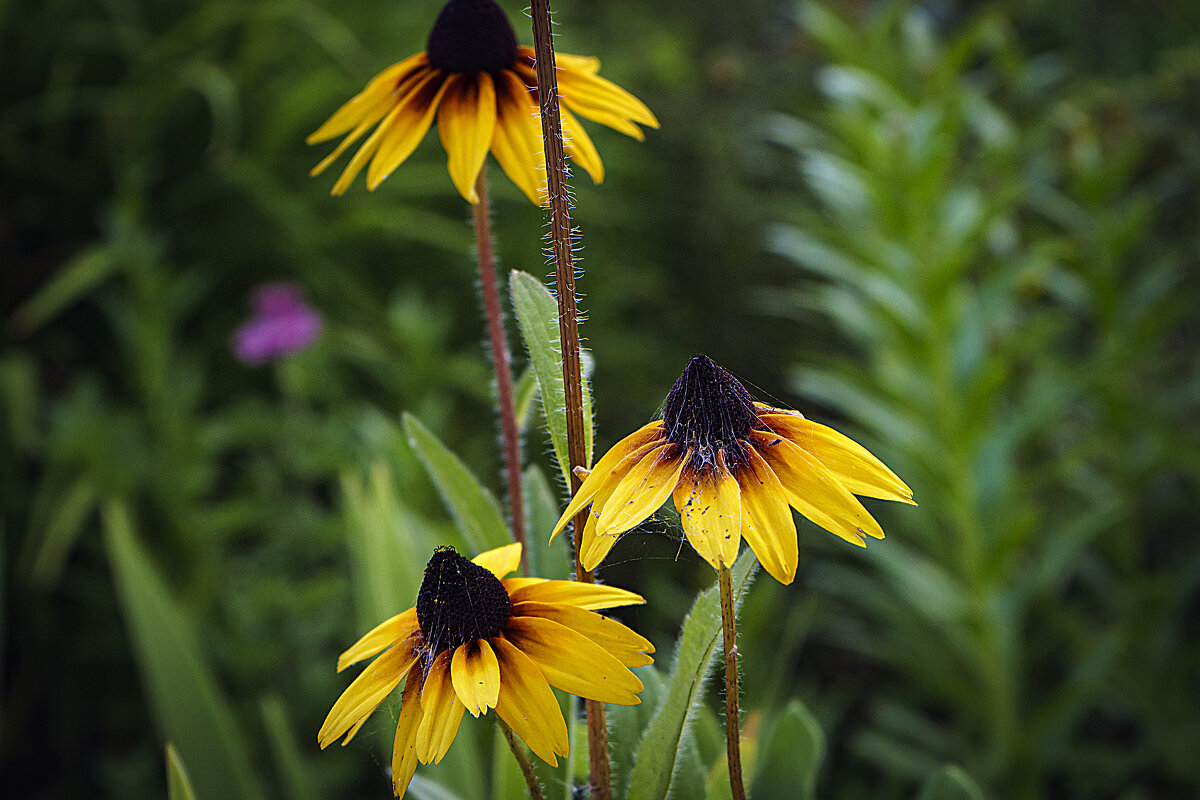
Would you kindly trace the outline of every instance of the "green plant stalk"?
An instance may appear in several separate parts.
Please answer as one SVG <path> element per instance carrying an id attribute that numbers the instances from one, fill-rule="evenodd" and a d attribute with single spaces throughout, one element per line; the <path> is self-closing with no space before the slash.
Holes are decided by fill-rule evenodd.
<path id="1" fill-rule="evenodd" d="M 531 0 L 531 10 L 541 122 L 546 162 L 552 252 L 555 269 L 559 318 L 560 343 L 562 355 L 569 466 L 572 495 L 577 491 L 582 481 L 575 470 L 587 468 L 583 408 L 583 379 L 580 362 L 580 348 L 569 202 L 549 4 L 548 0 Z M 610 800 L 612 793 L 605 706 L 600 702 L 587 700 L 590 781 L 593 800 Z M 575 566 L 577 581 L 595 582 L 592 573 L 583 569 L 579 561 L 579 538 L 586 522 L 587 510 L 576 516 L 573 525 L 575 540 Z"/>
<path id="2" fill-rule="evenodd" d="M 524 573 L 526 541 L 523 504 L 521 443 L 515 408 L 510 352 L 503 322 L 496 271 L 490 216 L 490 209 L 485 165 L 478 174 L 475 184 L 478 202 L 471 207 L 477 246 L 477 257 L 499 405 L 505 454 L 505 468 L 513 537 L 522 547 L 520 572 Z"/>
<path id="3" fill-rule="evenodd" d="M 503 735 L 519 766 L 528 787 L 531 800 L 543 800 L 543 793 L 540 781 L 537 776 L 531 760 L 524 746 L 517 739 L 511 728 L 496 714 L 496 721 Z"/>
<path id="4" fill-rule="evenodd" d="M 725 705 L 727 756 L 730 785 L 733 800 L 745 800 L 746 796 L 743 781 L 740 746 L 739 698 L 735 611 L 730 568 L 722 565 L 718 570 L 721 605 L 725 675 Z"/>

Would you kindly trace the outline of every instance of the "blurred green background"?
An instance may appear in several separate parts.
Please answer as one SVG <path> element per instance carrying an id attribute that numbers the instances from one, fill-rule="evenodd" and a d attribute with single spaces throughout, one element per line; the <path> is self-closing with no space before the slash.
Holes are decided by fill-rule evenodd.
<path id="1" fill-rule="evenodd" d="M 593 0 L 555 4 L 561 51 L 601 56 L 604 74 L 644 99 L 663 123 L 643 144 L 590 125 L 609 173 L 605 185 L 575 184 L 599 448 L 650 420 L 687 358 L 702 350 L 744 379 L 758 397 L 837 426 L 872 448 L 914 488 L 919 508 L 872 504 L 890 536 L 860 553 L 800 519 L 801 571 L 790 588 L 759 579 L 744 606 L 742 668 L 749 732 L 799 697 L 825 734 L 816 792 L 820 797 L 1185 798 L 1200 795 L 1200 31 L 1200 5 L 1190 1 L 830 3 Z M 458 535 L 407 439 L 400 412 L 409 412 L 502 493 L 467 210 L 450 183 L 435 135 L 377 191 L 328 197 L 334 175 L 306 176 L 326 151 L 302 140 L 379 69 L 422 48 L 438 3 L 185 0 L 18 0 L 0 5 L 0 281 L 0 490 L 3 500 L 1 764 L 6 793 L 24 798 L 166 796 L 163 743 L 174 738 L 204 800 L 232 797 L 386 797 L 387 714 L 381 711 L 349 749 L 317 753 L 314 732 L 348 679 L 333 672 L 336 655 L 371 624 L 408 605 L 420 565 L 380 563 L 370 543 L 403 539 L 419 549 Z M 714 580 L 665 518 L 617 544 L 602 576 L 650 599 L 622 617 L 651 638 L 665 661 L 693 594 Z M 299 283 L 326 326 L 314 347 L 266 367 L 244 367 L 229 350 L 254 286 L 277 279 Z M 502 265 L 544 276 L 543 219 L 492 165 Z M 540 421 L 531 420 L 525 444 L 545 498 L 560 494 Z M 494 788 L 469 762 L 456 768 L 459 796 L 485 798 Z M 762 779 L 756 797 L 801 797 L 800 788 Z M 523 8 L 504 2 L 525 43 Z"/>

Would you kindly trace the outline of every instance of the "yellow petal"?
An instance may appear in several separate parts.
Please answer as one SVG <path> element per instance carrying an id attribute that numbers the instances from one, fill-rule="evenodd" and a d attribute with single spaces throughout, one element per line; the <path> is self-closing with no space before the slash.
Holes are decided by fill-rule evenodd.
<path id="1" fill-rule="evenodd" d="M 622 705 L 634 705 L 640 703 L 637 693 L 644 688 L 640 680 L 618 660 L 584 635 L 552 620 L 536 617 L 511 617 L 504 627 L 504 635 L 512 644 L 536 663 L 550 684 L 567 692 L 583 698 Z"/>
<path id="2" fill-rule="evenodd" d="M 392 125 L 402 112 L 407 98 L 388 112 L 377 128 L 356 152 L 331 189 L 331 194 L 336 195 L 344 194 L 357 176 L 379 149 L 380 144 L 384 139 Z"/>
<path id="3" fill-rule="evenodd" d="M 375 655 L 387 647 L 407 638 L 419 630 L 415 607 L 396 615 L 375 627 L 339 656 L 337 667 L 338 672 L 355 663 Z"/>
<path id="4" fill-rule="evenodd" d="M 318 741 L 321 748 L 326 747 L 344 733 L 350 732 L 343 744 L 347 744 L 363 722 L 406 675 L 417 660 L 418 656 L 414 646 L 421 641 L 418 637 L 411 637 L 392 648 L 373 662 L 355 679 L 334 704 L 318 734 Z"/>
<path id="5" fill-rule="evenodd" d="M 514 543 L 480 553 L 471 561 L 476 564 L 485 567 L 498 578 L 502 579 L 519 567 L 523 546 L 519 543 Z"/>
<path id="6" fill-rule="evenodd" d="M 737 555 L 742 525 L 740 490 L 736 479 L 728 472 L 723 453 L 719 457 L 719 466 L 696 472 L 688 470 L 674 491 L 673 498 L 679 512 L 684 533 L 698 554 L 716 568 L 732 565 Z"/>
<path id="7" fill-rule="evenodd" d="M 575 162 L 584 168 L 597 184 L 602 183 L 604 178 L 604 166 L 595 145 L 584 128 L 563 104 L 560 108 L 562 129 L 566 154 Z"/>
<path id="8" fill-rule="evenodd" d="M 596 74 L 564 67 L 559 69 L 558 75 L 561 97 L 582 116 L 601 122 L 600 115 L 611 114 L 657 129 L 660 123 L 649 108 L 634 96 L 614 83 Z M 593 117 L 593 111 L 598 115 Z"/>
<path id="9" fill-rule="evenodd" d="M 478 639 L 462 645 L 455 650 L 452 660 L 450 673 L 454 690 L 459 700 L 473 716 L 477 717 L 496 705 L 500 683 L 500 675 L 498 662 L 493 650 L 486 640 Z"/>
<path id="10" fill-rule="evenodd" d="M 646 666 L 654 661 L 649 654 L 655 652 L 652 643 L 621 623 L 594 612 L 584 610 L 577 607 L 559 604 L 534 602 L 524 602 L 513 605 L 513 617 L 522 616 L 539 617 L 561 624 L 583 635 L 612 655 L 627 667 Z"/>
<path id="11" fill-rule="evenodd" d="M 356 142 L 372 127 L 385 117 L 397 104 L 397 97 L 386 96 L 380 100 L 376 107 L 366 112 L 358 126 L 341 140 L 332 152 L 310 170 L 310 176 L 315 176 L 320 174 L 342 155 L 348 148 Z"/>
<path id="12" fill-rule="evenodd" d="M 524 602 L 559 603 L 590 610 L 597 610 L 627 605 L 645 604 L 645 599 L 638 594 L 607 585 L 561 580 L 545 580 L 515 588 L 509 588 L 510 599 L 514 604 Z M 511 579 L 505 583 L 507 589 Z"/>
<path id="13" fill-rule="evenodd" d="M 419 723 L 422 717 L 420 702 L 420 691 L 422 684 L 422 676 L 419 668 L 410 671 L 404 688 L 393 747 L 392 766 L 392 775 L 394 794 L 399 798 L 403 797 L 416 769 L 417 761 L 415 745 Z"/>
<path id="14" fill-rule="evenodd" d="M 793 581 L 798 562 L 798 544 L 794 522 L 785 491 L 778 478 L 754 448 L 746 448 L 747 463 L 737 475 L 741 489 L 742 511 L 742 535 L 768 573 L 785 586 Z"/>
<path id="15" fill-rule="evenodd" d="M 883 531 L 862 505 L 842 484 L 839 479 L 802 449 L 785 439 L 769 433 L 753 431 L 750 439 L 778 478 L 788 497 L 789 503 L 803 515 L 820 526 L 851 543 L 865 547 L 864 534 L 880 539 L 884 536 Z"/>
<path id="16" fill-rule="evenodd" d="M 552 542 L 557 535 L 573 517 L 607 487 L 610 492 L 635 462 L 628 458 L 633 455 L 646 452 L 646 445 L 656 443 L 662 434 L 662 420 L 656 420 L 617 442 L 599 461 L 574 495 L 554 528 L 550 541 Z"/>
<path id="17" fill-rule="evenodd" d="M 472 203 L 480 202 L 474 184 L 486 158 L 493 135 L 496 119 L 496 94 L 492 77 L 488 72 L 455 74 L 450 78 L 438 117 L 439 134 L 448 156 L 448 169 L 455 186 L 463 197 Z"/>
<path id="18" fill-rule="evenodd" d="M 775 431 L 806 451 L 833 473 L 852 494 L 913 504 L 912 491 L 897 475 L 860 444 L 830 427 L 813 422 L 798 415 L 784 414 L 764 414 L 759 417 Z"/>
<path id="19" fill-rule="evenodd" d="M 423 51 L 387 68 L 373 78 L 362 91 L 344 104 L 324 123 L 305 139 L 311 145 L 334 138 L 352 129 L 394 91 L 398 89 L 413 73 L 428 64 L 427 56 Z"/>
<path id="20" fill-rule="evenodd" d="M 449 84 L 446 74 L 434 69 L 422 82 L 413 88 L 403 103 L 397 107 L 395 116 L 391 116 L 379 129 L 385 131 L 384 137 L 378 145 L 378 151 L 372 159 L 367 174 L 367 188 L 372 191 L 415 150 L 430 128 L 440 102 Z"/>
<path id="21" fill-rule="evenodd" d="M 440 762 L 450 747 L 459 727 L 465 708 L 454 691 L 451 674 L 451 653 L 443 650 L 435 659 L 425 679 L 420 698 L 422 718 L 417 731 L 416 752 L 418 760 L 424 764 Z"/>
<path id="22" fill-rule="evenodd" d="M 538 110 L 524 82 L 512 71 L 505 70 L 495 74 L 497 98 L 497 115 L 490 148 L 505 173 L 536 205 L 544 207 L 547 203 L 545 167 Z"/>
<path id="23" fill-rule="evenodd" d="M 601 536 L 619 534 L 637 525 L 656 511 L 671 494 L 688 459 L 688 455 L 677 446 L 668 444 L 646 453 L 619 483 L 602 509 L 593 509 L 599 518 L 597 534 Z"/>
<path id="24" fill-rule="evenodd" d="M 559 69 L 596 74 L 600 71 L 601 61 L 595 56 L 582 56 L 556 52 L 555 55 L 556 65 Z M 530 48 L 530 55 L 533 55 L 532 48 Z"/>
<path id="25" fill-rule="evenodd" d="M 556 698 L 539 667 L 531 659 L 502 637 L 496 637 L 490 640 L 500 664 L 501 683 L 496 710 L 499 715 L 536 755 L 553 766 L 557 766 L 557 755 L 565 756 L 568 752 L 568 735 L 566 725 Z"/>
<path id="26" fill-rule="evenodd" d="M 596 533 L 598 517 L 594 510 L 603 508 L 626 470 L 614 472 L 614 480 L 610 481 L 596 496 L 593 501 L 593 510 L 587 517 L 583 533 L 578 544 L 579 559 L 584 570 L 592 571 L 602 562 L 619 538 L 620 534 L 600 536 Z M 636 460 L 632 457 L 626 461 L 631 464 Z"/>

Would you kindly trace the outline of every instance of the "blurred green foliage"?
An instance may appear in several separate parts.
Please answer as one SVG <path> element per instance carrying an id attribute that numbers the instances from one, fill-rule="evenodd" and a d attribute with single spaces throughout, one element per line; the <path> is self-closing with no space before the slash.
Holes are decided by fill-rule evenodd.
<path id="1" fill-rule="evenodd" d="M 705 350 L 769 399 L 848 429 L 913 485 L 919 508 L 874 507 L 890 536 L 861 554 L 801 522 L 801 574 L 791 588 L 760 579 L 745 600 L 741 627 L 748 758 L 756 797 L 1190 797 L 1199 792 L 1200 488 L 1200 8 L 1186 0 L 1137 5 L 1072 2 L 816 4 L 603 1 L 556 6 L 563 51 L 600 55 L 606 75 L 645 99 L 664 124 L 643 143 L 595 130 L 608 173 L 605 186 L 575 185 L 600 448 L 648 420 L 688 356 Z M 481 537 L 494 533 L 499 459 L 473 276 L 469 223 L 434 136 L 376 192 L 328 198 L 332 177 L 306 177 L 325 152 L 302 139 L 380 68 L 421 48 L 437 3 L 26 0 L 0 5 L 0 259 L 0 495 L 3 505 L 3 712 L 0 759 L 8 790 L 23 797 L 164 797 L 169 740 L 174 786 L 187 774 L 199 796 L 383 797 L 390 721 L 382 710 L 347 751 L 316 752 L 315 730 L 346 681 L 332 670 L 337 654 L 367 627 L 408 604 L 431 543 L 462 541 L 453 520 L 475 509 Z M 622 618 L 654 640 L 666 670 L 681 620 L 713 573 L 686 551 L 666 520 L 616 545 L 605 578 L 651 600 Z M 254 285 L 279 278 L 301 283 L 326 324 L 314 347 L 263 369 L 239 365 L 228 348 Z M 490 725 L 466 725 L 444 763 L 414 783 L 414 794 L 441 782 L 463 798 L 486 798 L 512 777 Z M 501 178 L 493 181 L 502 262 L 541 276 L 541 214 Z M 677 769 L 676 797 L 720 790 L 723 747 L 718 717 L 702 706 L 691 715 Z M 550 442 L 535 411 L 526 434 L 531 516 L 546 531 L 562 498 Z M 430 463 L 484 477 L 484 492 L 453 495 L 427 475 Z M 552 796 L 567 797 L 585 758 L 543 773 Z M 634 743 L 613 734 L 618 785 L 634 770 Z M 561 549 L 537 553 L 545 575 L 566 572 Z M 652 702 L 613 724 L 644 728 Z M 648 676 L 647 697 L 667 691 Z"/>

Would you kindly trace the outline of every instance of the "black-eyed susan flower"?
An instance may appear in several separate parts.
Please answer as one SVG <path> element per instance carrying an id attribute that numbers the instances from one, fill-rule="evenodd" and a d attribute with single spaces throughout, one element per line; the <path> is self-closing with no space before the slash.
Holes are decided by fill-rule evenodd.
<path id="1" fill-rule="evenodd" d="M 403 680 L 404 684 L 393 749 L 393 789 L 402 797 L 418 763 L 439 763 L 451 746 L 465 710 L 477 717 L 492 708 L 535 754 L 551 764 L 568 753 L 567 728 L 551 686 L 585 698 L 624 705 L 638 704 L 642 683 L 628 668 L 651 664 L 652 644 L 625 626 L 594 611 L 645 602 L 639 595 L 609 586 L 539 578 L 505 577 L 520 565 L 521 544 L 511 544 L 467 559 L 448 546 L 437 549 L 428 563 L 415 605 L 371 630 L 339 657 L 338 671 L 372 656 L 378 656 L 350 685 L 333 706 L 317 737 L 322 749 L 345 734 L 344 745 L 356 734 L 370 715 Z"/>
<path id="2" fill-rule="evenodd" d="M 591 571 L 604 559 L 619 535 L 640 524 L 672 496 L 688 541 L 714 568 L 729 567 L 735 559 L 743 537 L 768 572 L 783 584 L 792 582 L 797 567 L 798 547 L 791 507 L 825 529 L 858 546 L 865 546 L 864 537 L 883 538 L 883 530 L 854 495 L 913 503 L 911 490 L 889 469 L 862 446 L 829 427 L 805 419 L 801 414 L 756 403 L 738 380 L 707 357 L 700 354 L 691 360 L 665 400 L 663 416 L 620 441 L 602 458 L 581 485 L 556 526 L 554 536 L 585 506 L 592 505 L 579 546 L 581 566 Z"/>
<path id="3" fill-rule="evenodd" d="M 334 151 L 311 171 L 316 176 L 372 129 L 331 191 L 341 195 L 367 166 L 367 187 L 373 190 L 416 149 L 436 118 L 454 187 L 472 203 L 479 202 L 474 186 L 489 149 L 507 174 L 535 204 L 545 204 L 544 162 L 533 48 L 519 47 L 511 23 L 493 0 L 451 0 L 442 8 L 429 37 L 426 50 L 387 68 L 306 139 L 310 145 L 345 135 Z M 604 168 L 596 148 L 575 113 L 640 140 L 644 137 L 639 125 L 658 128 L 656 117 L 634 96 L 599 75 L 598 59 L 558 53 L 556 59 L 565 150 L 598 183 L 603 181 Z"/>

